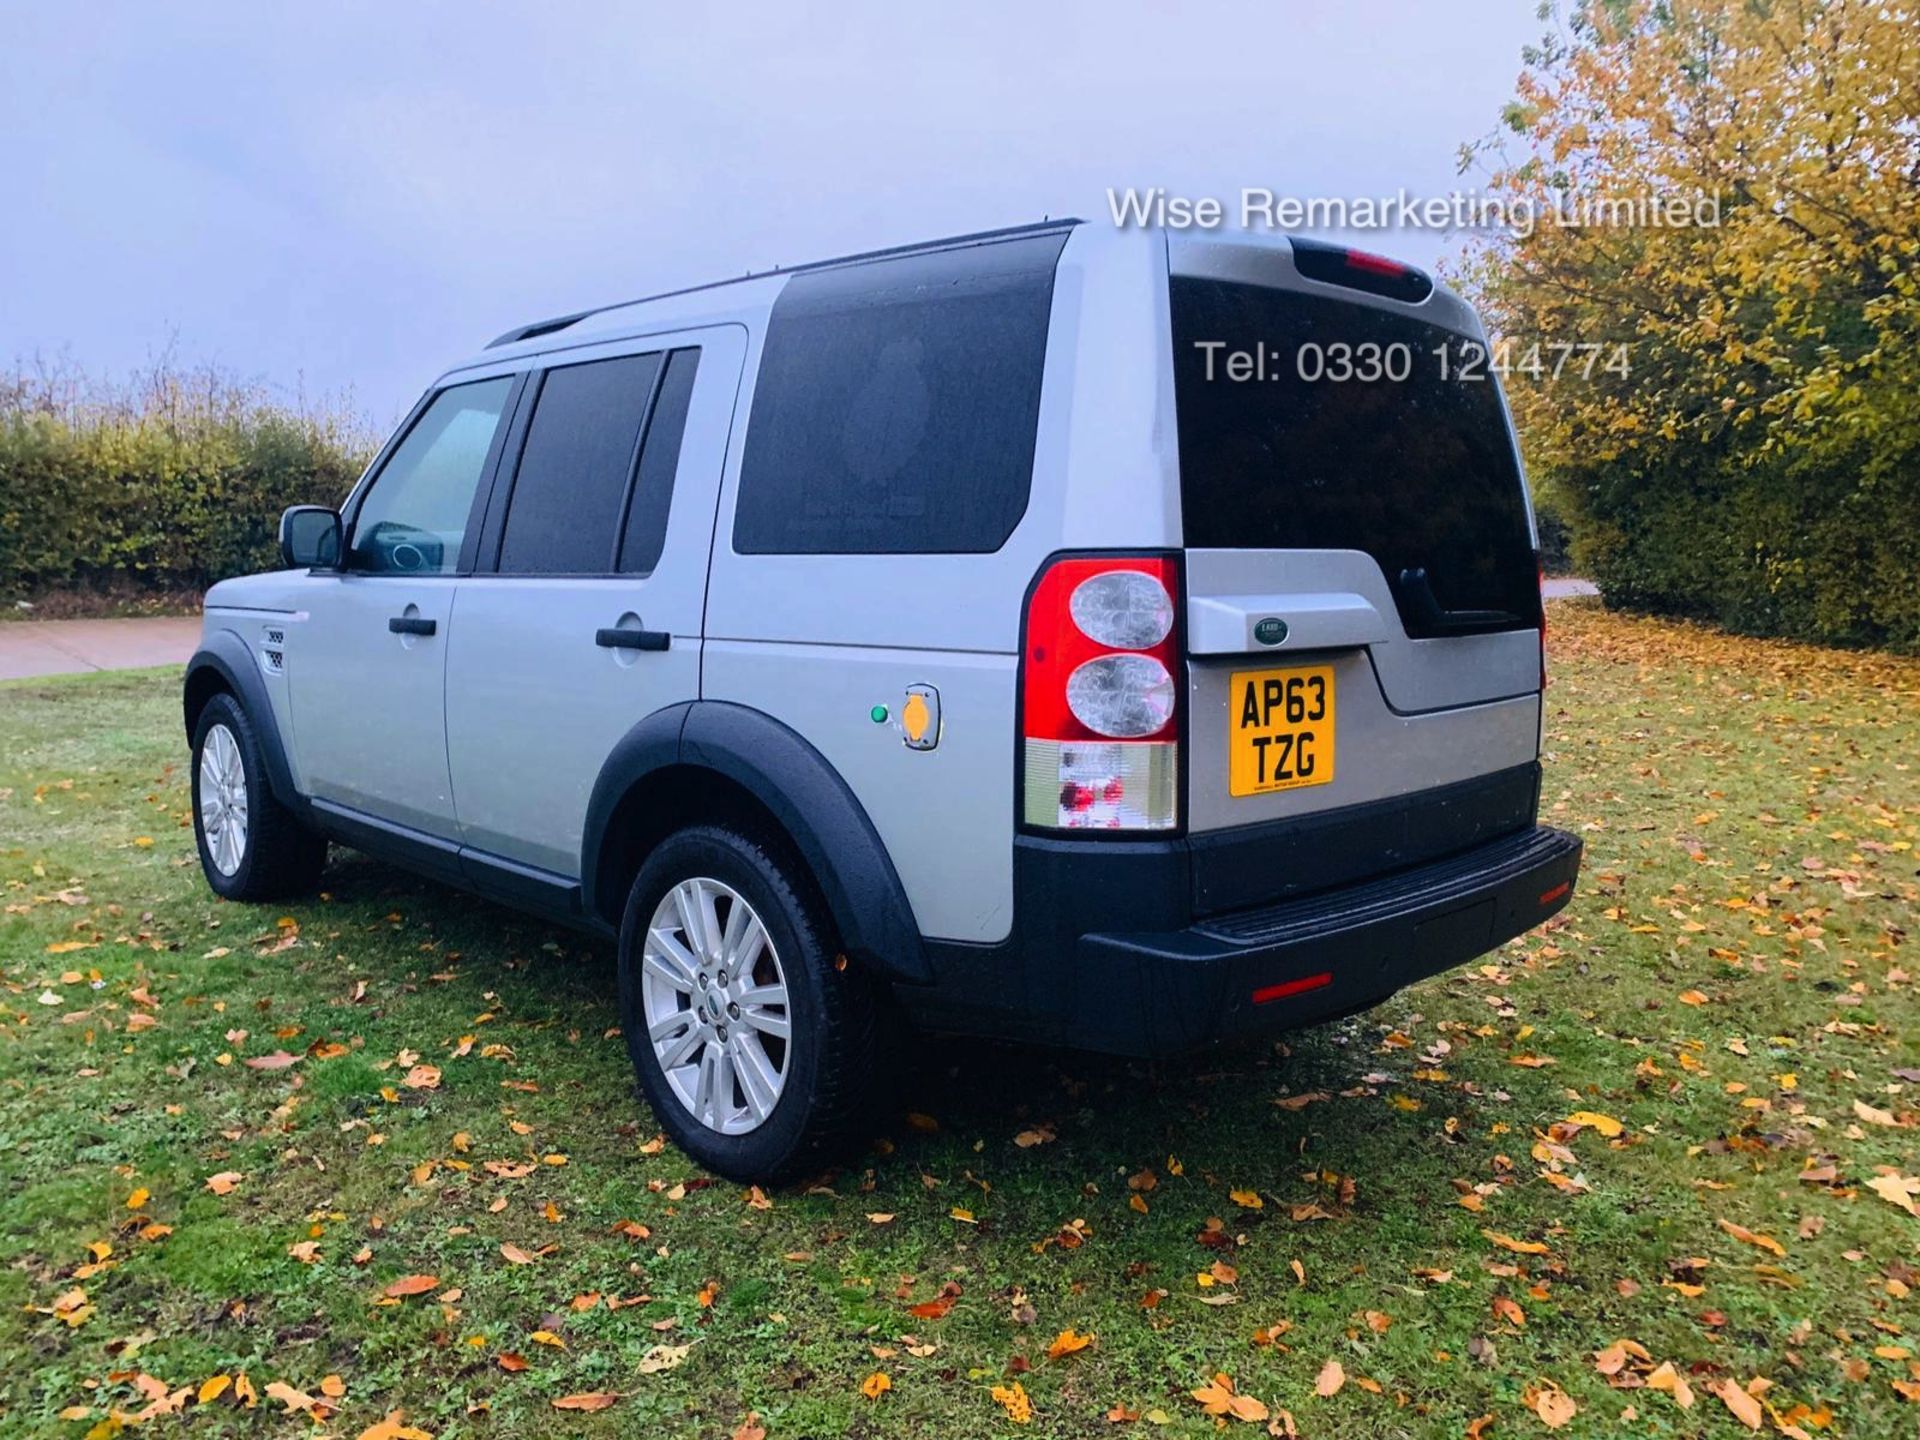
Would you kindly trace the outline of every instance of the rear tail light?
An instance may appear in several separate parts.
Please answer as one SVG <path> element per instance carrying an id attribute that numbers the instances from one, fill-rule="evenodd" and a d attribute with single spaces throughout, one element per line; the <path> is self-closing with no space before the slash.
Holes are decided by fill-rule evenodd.
<path id="1" fill-rule="evenodd" d="M 1139 570 L 1112 570 L 1090 576 L 1075 585 L 1069 597 L 1069 613 L 1078 629 L 1098 644 L 1132 650 L 1144 650 L 1160 644 L 1171 633 L 1174 616 L 1173 600 L 1160 580 Z"/>
<path id="2" fill-rule="evenodd" d="M 1177 621 L 1178 571 L 1172 555 L 1081 557 L 1057 560 L 1043 573 L 1029 598 L 1021 665 L 1023 818 L 1027 825 L 1052 829 L 1167 830 L 1178 825 L 1178 702 L 1182 674 Z"/>
<path id="3" fill-rule="evenodd" d="M 1162 732 L 1172 718 L 1175 698 L 1172 676 L 1161 661 L 1144 654 L 1118 653 L 1100 656 L 1077 666 L 1067 680 L 1067 705 L 1073 716 L 1098 735 L 1117 738 L 1143 738 Z"/>

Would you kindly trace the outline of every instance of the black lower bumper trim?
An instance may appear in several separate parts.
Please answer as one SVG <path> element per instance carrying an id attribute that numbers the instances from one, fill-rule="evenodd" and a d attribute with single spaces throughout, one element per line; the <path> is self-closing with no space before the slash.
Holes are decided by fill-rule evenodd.
<path id="1" fill-rule="evenodd" d="M 1093 933 L 1080 938 L 1069 961 L 1073 1043 L 1097 1050 L 1146 1055 L 1180 1053 L 1216 1039 L 1298 1026 L 1365 1007 L 1416 981 L 1479 956 L 1548 918 L 1567 903 L 1583 848 L 1575 835 L 1537 826 L 1443 860 L 1370 881 L 1282 903 L 1213 917 L 1178 932 Z"/>
<path id="2" fill-rule="evenodd" d="M 1540 826 L 1447 859 L 1336 891 L 1204 920 L 1194 927 L 1198 932 L 1232 945 L 1283 946 L 1337 929 L 1357 928 L 1373 921 L 1426 907 L 1430 903 L 1449 904 L 1462 888 L 1486 888 L 1512 876 L 1526 874 L 1564 854 L 1570 843 L 1577 856 L 1581 843 L 1560 831 Z"/>
<path id="3" fill-rule="evenodd" d="M 1199 917 L 1268 904 L 1431 861 L 1531 827 L 1536 820 L 1541 771 L 1536 761 L 1502 771 L 1405 795 L 1282 819 L 1193 834 L 1188 838 L 1192 875 L 1192 914 Z"/>

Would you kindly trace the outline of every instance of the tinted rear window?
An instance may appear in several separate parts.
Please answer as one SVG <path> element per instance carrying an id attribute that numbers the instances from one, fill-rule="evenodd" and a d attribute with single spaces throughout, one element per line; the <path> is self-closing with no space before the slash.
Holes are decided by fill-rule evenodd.
<path id="1" fill-rule="evenodd" d="M 1029 491 L 1054 272 L 1065 234 L 1049 234 L 796 275 L 774 303 L 754 395 L 736 509 L 734 549 L 742 553 L 991 553 L 1004 543 L 1025 511 Z"/>
<path id="2" fill-rule="evenodd" d="M 1291 291 L 1205 279 L 1174 277 L 1171 291 L 1184 535 L 1190 548 L 1357 549 L 1372 555 L 1385 574 L 1409 634 L 1423 636 L 1537 625 L 1538 587 L 1521 481 L 1500 396 L 1476 343 L 1447 330 L 1376 308 Z M 1229 378 L 1229 356 L 1236 352 L 1261 358 L 1247 378 Z"/>

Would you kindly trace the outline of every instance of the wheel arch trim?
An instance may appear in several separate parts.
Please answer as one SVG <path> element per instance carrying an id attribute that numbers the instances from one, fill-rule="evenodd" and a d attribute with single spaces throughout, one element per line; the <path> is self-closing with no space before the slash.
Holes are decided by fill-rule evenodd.
<path id="1" fill-rule="evenodd" d="M 689 701 L 654 713 L 637 723 L 612 750 L 595 784 L 586 813 L 581 865 L 583 909 L 615 923 L 626 896 L 611 893 L 612 829 L 623 801 L 650 776 L 671 766 L 711 771 L 750 792 L 782 826 L 818 885 L 848 954 L 889 978 L 923 984 L 933 978 L 919 929 L 892 859 L 862 804 L 830 762 L 800 734 L 771 716 L 750 707 L 719 701 Z"/>
<path id="2" fill-rule="evenodd" d="M 182 715 L 190 745 L 199 716 L 212 693 L 223 690 L 235 696 L 247 714 L 264 755 L 270 785 L 275 798 L 298 814 L 304 814 L 307 805 L 295 786 L 277 717 L 253 656 L 245 641 L 231 629 L 210 631 L 187 664 L 182 691 Z"/>

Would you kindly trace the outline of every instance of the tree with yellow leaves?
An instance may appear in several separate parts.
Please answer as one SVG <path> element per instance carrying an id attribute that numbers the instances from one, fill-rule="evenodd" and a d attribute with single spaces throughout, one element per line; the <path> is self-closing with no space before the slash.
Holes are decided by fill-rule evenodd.
<path id="1" fill-rule="evenodd" d="M 1530 49 L 1501 133 L 1464 151 L 1463 166 L 1485 168 L 1488 195 L 1541 222 L 1483 240 L 1468 258 L 1465 282 L 1512 356 L 1552 343 L 1626 344 L 1627 371 L 1573 367 L 1507 375 L 1510 399 L 1542 498 L 1571 515 L 1577 557 L 1613 602 L 1713 618 L 1738 628 L 1920 648 L 1920 5 L 1906 0 L 1578 0 L 1568 9 L 1542 7 L 1551 33 Z"/>

